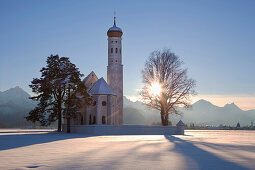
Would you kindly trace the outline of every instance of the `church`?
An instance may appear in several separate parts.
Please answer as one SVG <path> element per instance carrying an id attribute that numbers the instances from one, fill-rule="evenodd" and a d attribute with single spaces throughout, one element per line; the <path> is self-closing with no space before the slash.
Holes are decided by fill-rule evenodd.
<path id="1" fill-rule="evenodd" d="M 108 39 L 108 55 L 107 78 L 107 82 L 103 77 L 99 78 L 93 71 L 82 80 L 86 88 L 88 93 L 91 97 L 92 101 L 90 105 L 88 105 L 84 102 L 83 102 L 79 112 L 76 117 L 70 120 L 70 128 L 68 131 L 67 123 L 67 119 L 64 119 L 63 130 L 65 132 L 81 133 L 95 135 L 166 135 L 164 134 L 177 135 L 175 134 L 184 135 L 184 123 L 180 120 L 176 126 L 170 126 L 130 125 L 123 125 L 123 75 L 122 52 L 122 37 L 123 33 L 121 29 L 116 26 L 116 19 L 114 16 L 114 23 L 112 27 L 108 29 L 107 33 Z"/>
<path id="2" fill-rule="evenodd" d="M 108 41 L 108 55 L 107 78 L 107 83 L 102 76 L 102 78 L 98 78 L 96 74 L 92 71 L 88 76 L 84 78 L 83 82 L 87 89 L 88 94 L 92 97 L 92 101 L 91 105 L 86 105 L 85 102 L 80 110 L 80 114 L 76 114 L 78 115 L 70 121 L 71 125 L 122 125 L 123 123 L 123 76 L 122 53 L 122 37 L 123 33 L 121 29 L 116 26 L 116 17 L 114 17 L 114 23 L 112 27 L 107 31 Z"/>

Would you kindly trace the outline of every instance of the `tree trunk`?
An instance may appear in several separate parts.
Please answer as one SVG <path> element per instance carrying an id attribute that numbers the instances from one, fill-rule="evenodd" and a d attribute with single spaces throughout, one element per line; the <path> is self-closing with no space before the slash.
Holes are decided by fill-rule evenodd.
<path id="1" fill-rule="evenodd" d="M 164 127 L 164 116 L 161 110 L 161 122 Z"/>
<path id="2" fill-rule="evenodd" d="M 169 121 L 168 120 L 169 116 L 168 113 L 165 113 L 165 126 L 168 126 Z"/>
<path id="3" fill-rule="evenodd" d="M 67 118 L 67 133 L 70 133 L 70 118 Z"/>
<path id="4" fill-rule="evenodd" d="M 161 121 L 163 126 L 168 126 L 168 113 L 166 113 L 164 106 L 161 106 Z"/>
<path id="5" fill-rule="evenodd" d="M 62 122 L 61 117 L 61 111 L 59 111 L 58 114 L 58 132 L 61 132 L 61 126 Z"/>
<path id="6" fill-rule="evenodd" d="M 61 100 L 59 100 L 58 103 L 58 132 L 61 132 L 62 122 L 61 108 Z"/>
<path id="7" fill-rule="evenodd" d="M 168 120 L 169 116 L 168 113 L 165 113 L 161 111 L 161 122 L 163 126 L 168 126 Z"/>

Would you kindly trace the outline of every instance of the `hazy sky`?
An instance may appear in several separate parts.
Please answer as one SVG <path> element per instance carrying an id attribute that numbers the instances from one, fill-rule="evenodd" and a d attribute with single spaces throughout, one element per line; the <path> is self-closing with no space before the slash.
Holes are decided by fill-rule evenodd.
<path id="1" fill-rule="evenodd" d="M 197 81 L 197 90 L 199 94 L 194 100 L 205 98 L 218 105 L 223 105 L 227 102 L 234 102 L 244 109 L 255 108 L 255 0 L 249 0 L 217 0 L 157 1 L 109 1 L 61 0 L 0 0 L 0 92 L 12 87 L 19 86 L 31 93 L 28 86 L 32 78 L 41 76 L 39 71 L 45 64 L 46 58 L 51 54 L 58 54 L 62 56 L 70 57 L 71 61 L 79 67 L 81 72 L 86 75 L 93 71 L 100 77 L 106 78 L 107 54 L 107 29 L 113 25 L 113 12 L 116 11 L 117 19 L 117 26 L 121 27 L 123 31 L 124 96 L 135 97 L 142 86 L 141 79 L 141 71 L 147 58 L 152 51 L 157 49 L 168 48 L 181 57 L 189 71 L 188 75 Z"/>

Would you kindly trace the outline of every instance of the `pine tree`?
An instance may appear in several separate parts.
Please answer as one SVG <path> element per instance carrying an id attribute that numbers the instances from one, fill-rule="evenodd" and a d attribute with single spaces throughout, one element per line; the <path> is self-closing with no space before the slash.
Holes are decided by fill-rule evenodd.
<path id="1" fill-rule="evenodd" d="M 35 78 L 29 86 L 36 95 L 37 96 L 31 97 L 32 100 L 39 101 L 38 105 L 29 114 L 26 119 L 33 122 L 38 121 L 40 122 L 42 126 L 47 126 L 54 122 L 58 119 L 58 131 L 61 131 L 62 118 L 64 117 L 70 120 L 72 118 L 79 114 L 79 109 L 81 106 L 81 102 L 83 101 L 89 104 L 90 98 L 86 91 L 86 88 L 80 79 L 83 75 L 79 71 L 79 70 L 75 65 L 70 62 L 69 58 L 65 57 L 60 57 L 57 55 L 54 56 L 52 55 L 47 58 L 47 65 L 40 70 L 41 74 L 41 78 Z"/>
<path id="2" fill-rule="evenodd" d="M 240 123 L 238 122 L 236 126 L 236 128 L 240 128 Z"/>

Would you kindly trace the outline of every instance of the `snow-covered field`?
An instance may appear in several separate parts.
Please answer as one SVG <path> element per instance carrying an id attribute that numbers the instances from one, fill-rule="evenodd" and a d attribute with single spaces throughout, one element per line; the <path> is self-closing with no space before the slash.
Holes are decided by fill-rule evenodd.
<path id="1" fill-rule="evenodd" d="M 172 169 L 255 169 L 255 131 L 185 131 L 185 136 L 177 135 L 173 136 L 153 135 L 147 136 L 140 135 L 118 136 L 87 136 L 83 134 L 71 134 L 59 133 L 49 130 L 8 130 L 0 129 L 0 169 L 80 169 Z"/>

